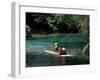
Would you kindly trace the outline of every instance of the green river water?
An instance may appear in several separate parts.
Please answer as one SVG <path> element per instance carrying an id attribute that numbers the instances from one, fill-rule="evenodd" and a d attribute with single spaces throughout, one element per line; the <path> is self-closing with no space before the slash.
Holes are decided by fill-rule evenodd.
<path id="1" fill-rule="evenodd" d="M 79 34 L 69 34 L 63 41 L 59 43 L 59 45 L 66 48 L 67 54 L 71 54 L 76 56 L 74 57 L 66 57 L 64 60 L 64 62 L 62 62 L 62 58 L 57 56 L 52 55 L 48 55 L 48 54 L 44 52 L 44 49 L 55 50 L 53 47 L 53 44 L 56 42 L 58 42 L 62 40 L 66 35 L 67 34 L 60 34 L 62 35 L 51 36 L 43 37 L 39 37 L 28 39 L 26 41 L 26 67 L 32 67 L 47 66 L 55 66 L 60 65 L 58 66 L 65 65 L 76 65 L 85 64 L 89 64 L 89 56 L 85 56 L 82 52 L 83 49 L 86 44 L 89 43 L 89 39 L 88 36 Z"/>

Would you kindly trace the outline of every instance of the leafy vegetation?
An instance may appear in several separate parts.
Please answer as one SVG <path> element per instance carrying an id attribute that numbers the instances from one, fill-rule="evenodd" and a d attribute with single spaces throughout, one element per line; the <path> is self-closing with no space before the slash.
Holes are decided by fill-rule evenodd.
<path id="1" fill-rule="evenodd" d="M 89 15 L 79 15 L 63 14 L 56 14 L 40 13 L 26 13 L 26 32 L 27 36 L 31 34 L 39 33 L 39 34 L 54 33 L 58 32 L 59 33 L 76 33 L 89 34 Z"/>

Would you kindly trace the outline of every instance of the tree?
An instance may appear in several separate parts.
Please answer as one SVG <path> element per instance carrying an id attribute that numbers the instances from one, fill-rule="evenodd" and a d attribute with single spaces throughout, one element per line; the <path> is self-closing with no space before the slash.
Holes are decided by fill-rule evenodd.
<path id="1" fill-rule="evenodd" d="M 40 13 L 26 13 L 26 25 L 28 25 L 31 29 L 31 33 L 53 33 L 57 32 L 62 33 L 78 33 L 87 34 L 88 36 L 89 32 L 89 15 L 79 15 L 63 14 L 56 14 Z"/>

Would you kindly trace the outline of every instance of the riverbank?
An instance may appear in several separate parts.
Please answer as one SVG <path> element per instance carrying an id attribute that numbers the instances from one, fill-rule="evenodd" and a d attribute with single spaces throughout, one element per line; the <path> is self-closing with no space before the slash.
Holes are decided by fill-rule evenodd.
<path id="1" fill-rule="evenodd" d="M 56 36 L 63 35 L 61 36 L 70 35 L 68 34 L 73 35 L 84 35 L 86 34 L 81 34 L 69 33 L 50 33 L 48 34 L 31 34 L 32 39 L 33 38 L 46 37 Z M 88 35 L 87 34 L 87 36 L 88 36 Z"/>
<path id="2" fill-rule="evenodd" d="M 53 36 L 57 36 L 61 34 L 59 33 L 52 33 L 50 34 L 32 34 L 32 38 L 41 37 L 46 37 Z"/>

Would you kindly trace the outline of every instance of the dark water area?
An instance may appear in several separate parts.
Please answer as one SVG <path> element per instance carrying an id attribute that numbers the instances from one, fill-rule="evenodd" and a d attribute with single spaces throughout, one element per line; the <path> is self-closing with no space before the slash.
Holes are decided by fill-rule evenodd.
<path id="1" fill-rule="evenodd" d="M 66 48 L 67 54 L 74 55 L 76 56 L 74 57 L 67 57 L 63 59 L 61 59 L 63 58 L 59 56 L 49 55 L 43 51 L 46 49 L 52 50 L 56 50 L 53 48 L 53 44 L 56 42 L 58 42 L 62 40 L 66 35 L 66 34 L 62 34 L 60 35 L 54 36 L 42 37 L 38 37 L 30 39 L 27 39 L 26 42 L 26 67 L 33 67 L 46 66 L 50 66 L 65 65 L 76 65 L 85 64 L 89 64 L 89 56 L 85 56 L 82 52 L 83 49 L 86 44 L 89 43 L 89 39 L 88 36 L 79 34 L 71 34 L 69 35 L 67 34 L 68 35 L 63 41 L 59 43 L 59 45 Z"/>

